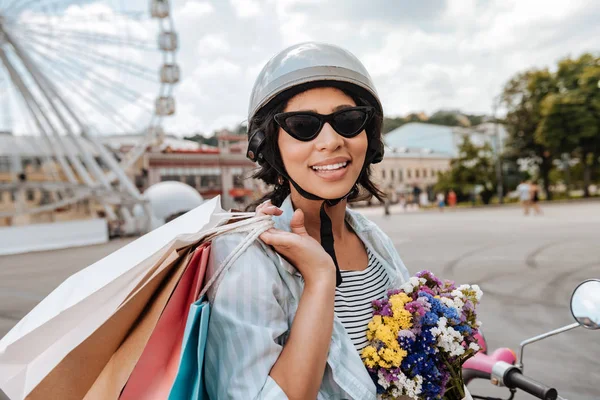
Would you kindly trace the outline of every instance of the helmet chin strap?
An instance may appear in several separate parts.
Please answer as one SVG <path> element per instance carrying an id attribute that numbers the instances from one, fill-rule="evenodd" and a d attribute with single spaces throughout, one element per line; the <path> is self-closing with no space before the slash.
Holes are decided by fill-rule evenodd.
<path id="1" fill-rule="evenodd" d="M 302 188 L 286 173 L 275 166 L 276 164 L 272 156 L 268 151 L 263 156 L 270 165 L 281 175 L 286 178 L 303 197 L 309 200 L 323 200 L 322 204 L 320 208 L 320 233 L 321 245 L 324 249 L 331 257 L 336 268 L 336 286 L 339 286 L 343 282 L 334 247 L 334 240 L 332 222 L 325 209 L 325 205 L 334 206 L 351 195 L 352 189 L 344 196 L 336 199 L 325 199 L 306 191 Z M 363 173 L 365 168 L 370 162 L 369 158 L 365 156 L 365 161 L 361 170 L 361 174 Z"/>

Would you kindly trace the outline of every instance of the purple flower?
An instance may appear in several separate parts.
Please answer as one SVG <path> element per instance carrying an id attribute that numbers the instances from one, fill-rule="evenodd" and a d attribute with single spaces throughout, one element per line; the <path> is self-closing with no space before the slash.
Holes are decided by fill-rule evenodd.
<path id="1" fill-rule="evenodd" d="M 415 275 L 419 278 L 424 278 L 430 283 L 439 288 L 443 287 L 443 285 L 442 281 L 437 278 L 432 272 L 425 270 L 420 272 L 419 272 Z"/>
<path id="2" fill-rule="evenodd" d="M 420 286 L 418 293 L 420 297 L 423 294 L 421 293 L 426 293 L 432 296 L 436 296 L 437 294 L 430 288 L 426 286 L 422 286 L 421 288 Z"/>
<path id="3" fill-rule="evenodd" d="M 428 298 L 420 297 L 414 301 L 410 302 L 405 305 L 405 309 L 413 314 L 417 314 L 422 317 L 429 311 L 430 311 L 431 307 L 427 299 Z"/>

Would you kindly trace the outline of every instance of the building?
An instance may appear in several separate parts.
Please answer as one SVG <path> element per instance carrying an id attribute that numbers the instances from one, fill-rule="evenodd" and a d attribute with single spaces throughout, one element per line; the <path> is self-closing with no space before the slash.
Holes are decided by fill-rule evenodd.
<path id="1" fill-rule="evenodd" d="M 219 143 L 218 147 L 206 146 L 187 140 L 171 137 L 162 144 L 160 148 L 150 149 L 141 157 L 132 172 L 132 178 L 141 191 L 158 182 L 165 181 L 181 181 L 197 189 L 204 199 L 209 199 L 220 194 L 222 201 L 222 207 L 226 209 L 236 208 L 240 209 L 255 199 L 265 190 L 264 186 L 250 178 L 257 165 L 245 157 L 247 141 L 246 135 L 233 135 L 227 131 L 223 131 L 218 134 Z"/>
<path id="2" fill-rule="evenodd" d="M 382 190 L 392 188 L 392 201 L 395 202 L 400 194 L 409 195 L 411 194 L 415 186 L 424 191 L 428 192 L 432 199 L 434 195 L 433 188 L 437 182 L 439 174 L 447 171 L 450 167 L 451 156 L 447 153 L 435 152 L 429 149 L 415 148 L 391 148 L 387 147 L 384 158 L 382 162 L 373 166 L 373 174 L 374 180 Z"/>
<path id="3" fill-rule="evenodd" d="M 262 196 L 268 189 L 263 183 L 250 178 L 257 166 L 246 158 L 247 137 L 224 130 L 218 133 L 218 147 L 213 147 L 172 136 L 163 137 L 161 141 L 148 146 L 146 150 L 126 172 L 130 179 L 142 193 L 153 184 L 163 181 L 180 181 L 193 187 L 206 199 L 221 195 L 223 208 L 243 209 L 246 205 Z M 35 136 L 14 136 L 4 133 L 0 138 L 0 225 L 48 222 L 97 214 L 100 208 L 92 200 L 53 211 L 22 215 L 19 219 L 3 220 L 2 213 L 12 211 L 18 207 L 27 208 L 51 203 L 61 199 L 59 191 L 43 188 L 27 188 L 22 182 L 36 182 L 67 181 L 58 162 L 47 149 L 42 138 Z M 459 135 L 450 128 L 418 123 L 409 123 L 385 136 L 386 150 L 384 160 L 373 166 L 374 181 L 383 189 L 392 188 L 394 193 L 393 200 L 401 193 L 409 194 L 416 185 L 433 196 L 432 189 L 437 181 L 438 175 L 449 168 L 453 147 L 453 138 Z M 99 137 L 102 143 L 119 158 L 124 158 L 143 138 L 139 135 L 116 135 Z M 85 139 L 80 139 L 82 146 L 102 165 L 93 148 Z M 419 127 L 418 131 L 405 133 L 411 125 Z M 406 143 L 414 144 L 411 146 L 402 146 Z"/>

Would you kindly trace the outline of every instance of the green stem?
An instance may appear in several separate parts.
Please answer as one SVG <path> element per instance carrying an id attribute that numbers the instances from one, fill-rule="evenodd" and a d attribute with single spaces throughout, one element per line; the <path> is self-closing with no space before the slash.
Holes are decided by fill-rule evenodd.
<path id="1" fill-rule="evenodd" d="M 465 396 L 462 377 L 457 375 L 453 368 L 446 359 L 446 358 L 442 356 L 441 358 L 448 369 L 453 381 L 456 385 L 456 386 L 453 384 L 452 388 L 456 387 L 460 395 L 460 399 L 463 399 Z"/>

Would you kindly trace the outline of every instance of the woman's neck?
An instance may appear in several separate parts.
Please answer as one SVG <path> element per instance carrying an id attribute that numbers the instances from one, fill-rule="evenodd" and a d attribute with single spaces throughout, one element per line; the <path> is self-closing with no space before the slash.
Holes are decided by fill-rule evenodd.
<path id="1" fill-rule="evenodd" d="M 320 211 L 323 200 L 309 200 L 303 197 L 296 191 L 292 189 L 291 199 L 294 210 L 300 208 L 304 213 L 305 227 L 309 235 L 320 242 L 320 228 L 321 224 L 320 217 Z M 345 217 L 347 201 L 344 199 L 334 206 L 324 206 L 327 214 L 331 220 L 334 239 L 339 242 L 344 240 L 349 230 L 345 223 Z"/>

